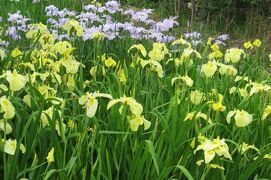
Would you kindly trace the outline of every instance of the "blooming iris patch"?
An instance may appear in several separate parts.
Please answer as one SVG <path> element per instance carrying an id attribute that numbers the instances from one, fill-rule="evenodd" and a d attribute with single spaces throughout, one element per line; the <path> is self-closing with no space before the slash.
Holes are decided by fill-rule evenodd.
<path id="1" fill-rule="evenodd" d="M 121 169 L 120 177 L 130 177 L 139 178 L 137 173 L 130 174 L 130 169 L 140 170 L 142 176 L 157 179 L 160 175 L 177 179 L 178 171 L 167 166 L 177 167 L 185 176 L 197 179 L 230 178 L 247 171 L 256 159 L 257 170 L 251 170 L 248 175 L 256 174 L 260 177 L 268 177 L 268 163 L 263 160 L 271 160 L 269 137 L 269 119 L 271 112 L 270 102 L 271 90 L 269 72 L 267 68 L 270 62 L 261 41 L 257 39 L 244 43 L 244 49 L 227 47 L 226 42 L 228 35 L 221 35 L 207 39 L 198 32 L 187 32 L 176 38 L 173 28 L 178 25 L 176 16 L 165 19 L 154 18 L 154 10 L 123 7 L 116 1 L 109 1 L 104 4 L 94 1 L 82 7 L 82 11 L 78 12 L 64 7 L 51 5 L 45 8 L 46 16 L 42 18 L 46 23 L 37 23 L 24 16 L 25 12 L 10 13 L 3 17 L 0 27 L 0 55 L 2 71 L 0 78 L 0 151 L 4 153 L 1 162 L 5 179 L 40 178 L 54 178 L 65 173 L 72 179 L 83 177 L 89 172 L 94 175 L 101 174 L 105 177 L 110 177 Z M 136 169 L 129 166 L 137 163 L 140 156 L 140 161 L 146 168 Z M 237 164 L 228 161 L 233 160 L 242 162 L 238 172 L 228 168 L 236 168 Z M 232 109 L 235 107 L 240 109 L 225 113 L 226 109 Z M 237 127 L 231 128 L 232 119 Z M 26 155 L 19 153 L 19 147 L 23 153 L 28 150 Z M 208 171 L 214 168 L 220 172 Z M 190 172 L 188 168 L 198 168 Z M 165 168 L 160 166 L 163 161 Z M 34 8 L 40 8 L 37 3 Z M 112 161 L 114 165 L 106 163 Z"/>

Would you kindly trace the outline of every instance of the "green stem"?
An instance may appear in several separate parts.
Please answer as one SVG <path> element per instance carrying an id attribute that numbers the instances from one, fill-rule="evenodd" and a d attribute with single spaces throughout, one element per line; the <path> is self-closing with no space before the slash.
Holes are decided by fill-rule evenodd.
<path id="1" fill-rule="evenodd" d="M 5 152 L 3 153 L 4 165 L 4 179 L 7 180 L 8 180 L 8 174 L 7 161 L 7 157 Z M 4 134 L 4 144 L 6 144 L 6 132 L 5 134 L 6 130 L 6 120 L 4 120 L 4 131 L 5 129 Z"/>

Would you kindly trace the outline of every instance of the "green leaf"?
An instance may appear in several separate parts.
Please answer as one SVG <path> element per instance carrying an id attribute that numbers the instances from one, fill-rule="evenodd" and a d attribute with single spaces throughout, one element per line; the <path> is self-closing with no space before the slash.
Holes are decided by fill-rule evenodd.
<path id="1" fill-rule="evenodd" d="M 69 175 L 73 167 L 74 166 L 77 159 L 77 157 L 71 157 L 71 158 L 66 167 L 67 171 L 68 169 L 68 173 Z"/>
<path id="2" fill-rule="evenodd" d="M 52 170 L 49 170 L 46 174 L 44 178 L 44 180 L 47 180 L 55 173 L 59 171 L 55 169 L 50 169 Z"/>
<path id="3" fill-rule="evenodd" d="M 181 172 L 186 176 L 187 179 L 188 177 L 188 180 L 194 180 L 194 179 L 190 173 L 184 166 L 179 165 L 175 166 L 182 171 Z"/>
<path id="4" fill-rule="evenodd" d="M 149 140 L 145 140 L 145 141 L 147 145 L 148 150 L 150 153 L 152 157 L 153 162 L 157 173 L 158 175 L 160 174 L 159 167 L 159 160 L 156 153 L 155 154 L 155 149 L 153 145 L 153 142 Z"/>
<path id="5" fill-rule="evenodd" d="M 41 164 L 40 165 L 31 167 L 24 170 L 19 173 L 16 178 L 17 179 L 21 176 L 28 172 L 29 172 L 38 168 L 48 163 L 46 162 L 45 162 Z"/>

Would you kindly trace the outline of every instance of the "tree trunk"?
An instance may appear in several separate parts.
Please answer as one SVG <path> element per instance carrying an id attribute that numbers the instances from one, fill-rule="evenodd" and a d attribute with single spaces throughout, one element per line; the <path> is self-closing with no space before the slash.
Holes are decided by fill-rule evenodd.
<path id="1" fill-rule="evenodd" d="M 194 22 L 195 22 L 196 8 L 196 1 L 194 0 L 192 0 L 191 4 L 192 3 L 191 15 L 190 30 L 191 32 L 193 30 Z"/>

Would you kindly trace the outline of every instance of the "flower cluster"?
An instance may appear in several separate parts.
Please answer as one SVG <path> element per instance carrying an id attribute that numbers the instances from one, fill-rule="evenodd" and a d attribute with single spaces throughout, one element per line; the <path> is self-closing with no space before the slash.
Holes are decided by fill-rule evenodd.
<path id="1" fill-rule="evenodd" d="M 80 13 L 66 9 L 60 10 L 56 7 L 52 5 L 46 7 L 45 12 L 49 19 L 47 21 L 55 35 L 61 40 L 63 38 L 70 38 L 69 33 L 68 34 L 62 31 L 59 31 L 59 27 L 65 27 L 67 22 L 75 21 L 80 24 L 83 29 L 82 37 L 84 41 L 94 38 L 93 37 L 96 32 L 103 33 L 111 40 L 118 38 L 124 38 L 127 33 L 134 39 L 153 39 L 157 41 L 166 42 L 174 40 L 174 38 L 172 35 L 168 35 L 168 33 L 174 26 L 178 26 L 178 24 L 175 17 L 171 17 L 167 19 L 160 21 L 156 21 L 150 18 L 152 11 L 151 9 L 144 9 L 139 11 L 135 11 L 131 9 L 124 10 L 117 1 L 109 1 L 102 6 L 96 3 L 84 6 L 84 11 L 80 12 Z M 121 16 L 126 22 L 121 22 L 114 18 L 116 16 Z"/>
<path id="2" fill-rule="evenodd" d="M 18 40 L 22 38 L 22 34 L 28 31 L 30 26 L 30 18 L 28 18 L 22 15 L 20 11 L 15 12 L 17 13 L 8 13 L 8 17 L 9 16 L 7 20 L 8 20 L 9 25 L 6 31 L 5 30 L 5 35 L 10 37 L 14 40 Z"/>

